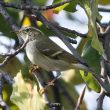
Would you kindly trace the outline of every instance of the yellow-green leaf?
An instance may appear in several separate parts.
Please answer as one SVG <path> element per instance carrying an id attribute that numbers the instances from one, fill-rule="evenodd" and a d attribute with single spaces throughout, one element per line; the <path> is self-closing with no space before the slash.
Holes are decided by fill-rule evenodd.
<path id="1" fill-rule="evenodd" d="M 69 3 L 67 3 L 58 7 L 57 7 L 53 10 L 55 13 L 59 13 L 60 11 L 65 10 L 71 12 L 77 11 L 76 10 L 76 5 L 78 4 L 78 0 L 74 0 Z M 54 0 L 53 3 L 53 4 L 62 2 L 63 1 L 65 0 Z"/>
<path id="2" fill-rule="evenodd" d="M 101 53 L 101 55 L 104 54 L 104 50 L 101 42 L 99 41 L 96 29 L 96 19 L 101 19 L 101 18 L 98 12 L 98 0 L 94 0 L 92 3 L 88 0 L 80 0 L 80 5 L 82 6 L 86 13 L 88 17 L 88 36 L 92 37 L 92 42 L 91 43 L 92 47 L 98 51 L 100 55 Z"/>
<path id="3" fill-rule="evenodd" d="M 33 86 L 32 83 L 26 82 L 24 80 L 20 71 L 15 78 L 14 77 L 15 83 L 13 85 L 13 89 L 11 97 L 11 101 L 15 104 L 17 105 L 20 110 L 48 110 L 46 106 L 46 103 L 42 96 L 40 95 L 37 89 L 37 85 L 34 84 Z"/>
<path id="4" fill-rule="evenodd" d="M 100 92 L 101 89 L 99 84 L 98 83 L 93 77 L 91 73 L 87 73 L 89 74 L 86 76 L 84 75 L 84 71 L 81 71 L 80 69 L 80 73 L 82 77 L 86 83 L 89 88 L 97 92 Z"/>
<path id="5" fill-rule="evenodd" d="M 101 5 L 110 5 L 110 0 L 100 0 L 97 2 Z"/>
<path id="6" fill-rule="evenodd" d="M 91 38 L 90 41 L 89 39 L 83 48 L 82 55 L 83 59 L 87 62 L 87 64 L 91 66 L 93 70 L 95 70 L 97 74 L 100 73 L 100 68 L 101 70 L 100 63 L 100 57 L 101 57 L 97 51 L 93 48 L 92 49 L 91 42 Z M 84 81 L 85 81 L 88 86 L 88 87 L 97 92 L 101 91 L 100 90 L 100 86 L 96 80 L 95 80 L 91 74 L 92 73 L 88 73 L 88 74 L 89 75 L 85 76 L 83 71 L 80 71 L 82 77 Z"/>

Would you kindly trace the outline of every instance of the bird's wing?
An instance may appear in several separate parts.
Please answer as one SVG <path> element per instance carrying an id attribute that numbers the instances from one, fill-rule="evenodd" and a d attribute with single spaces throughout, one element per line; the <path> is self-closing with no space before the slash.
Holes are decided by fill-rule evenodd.
<path id="1" fill-rule="evenodd" d="M 45 37 L 42 42 L 42 39 L 37 41 L 36 46 L 37 49 L 43 54 L 53 59 L 62 60 L 64 60 L 71 63 L 76 63 L 79 61 L 75 58 L 74 57 L 74 56 L 66 51 L 64 50 L 52 41 L 48 38 Z"/>

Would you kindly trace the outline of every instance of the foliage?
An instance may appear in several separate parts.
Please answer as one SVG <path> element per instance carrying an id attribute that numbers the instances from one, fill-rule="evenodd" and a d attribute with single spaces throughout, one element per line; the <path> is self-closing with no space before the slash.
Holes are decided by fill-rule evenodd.
<path id="1" fill-rule="evenodd" d="M 44 110 L 50 110 L 46 108 L 46 103 L 42 96 L 41 96 L 37 90 L 37 85 L 33 84 L 30 83 L 32 82 L 25 82 L 22 76 L 21 72 L 19 72 L 14 79 L 15 83 L 13 85 L 13 89 L 11 97 L 11 101 L 16 104 L 19 108 L 20 110 L 24 109 L 22 110 L 42 110 L 46 109 Z"/>
<path id="2" fill-rule="evenodd" d="M 83 59 L 96 73 L 98 75 L 100 74 L 101 70 L 101 57 L 102 59 L 104 54 L 105 56 L 106 49 L 104 49 L 104 44 L 102 38 L 98 35 L 102 34 L 100 30 L 98 29 L 98 25 L 96 24 L 100 24 L 102 16 L 100 14 L 98 10 L 98 5 L 108 5 L 110 4 L 110 0 L 71 0 L 73 1 L 58 6 L 48 10 L 46 9 L 40 10 L 42 11 L 36 10 L 43 14 L 51 24 L 55 27 L 65 36 L 72 39 L 76 39 L 80 36 L 87 37 L 85 38 L 81 38 L 81 40 L 76 49 Z M 40 88 L 39 83 L 39 79 L 34 77 L 33 74 L 29 74 L 30 66 L 30 62 L 27 58 L 24 50 L 22 51 L 23 57 L 23 61 L 21 61 L 19 57 L 14 57 L 4 66 L 0 68 L 2 70 L 5 72 L 10 73 L 13 77 L 14 75 L 14 81 L 15 81 L 11 89 L 11 87 L 7 85 L 3 91 L 3 97 L 5 102 L 10 106 L 12 110 L 49 110 L 47 103 L 43 97 L 39 92 Z M 75 109 L 78 97 L 79 96 L 74 86 L 81 84 L 86 84 L 88 88 L 98 93 L 100 93 L 101 89 L 102 88 L 97 79 L 95 79 L 92 73 L 93 72 L 87 72 L 87 75 L 85 75 L 84 70 L 73 69 L 66 71 L 62 72 L 63 76 L 62 74 L 60 78 L 58 78 L 53 87 L 48 87 L 46 91 L 48 97 L 50 102 L 57 102 L 57 101 L 62 104 L 62 105 L 65 110 L 69 109 L 70 110 Z M 23 10 L 21 9 L 11 8 L 4 6 L 4 8 L 9 14 L 14 22 L 14 23 L 18 24 L 19 27 L 29 26 L 33 26 L 40 29 L 41 31 L 45 33 L 48 37 L 56 35 L 49 27 L 48 25 L 45 26 L 43 22 L 40 21 L 40 19 L 35 19 L 30 15 L 35 11 L 27 9 Z M 76 31 L 63 28 L 60 23 L 59 24 L 57 19 L 55 22 L 54 16 L 57 16 L 63 11 L 68 15 L 72 16 L 70 18 L 66 16 L 69 22 L 70 21 L 75 22 L 76 17 L 71 15 L 77 12 L 77 6 L 79 6 L 84 10 L 86 15 L 88 19 L 88 31 L 85 35 L 77 32 Z M 20 44 L 18 44 L 18 39 L 16 35 L 16 34 L 11 33 L 12 26 L 5 20 L 2 14 L 0 14 L 0 36 L 4 36 L 8 39 L 12 39 L 15 41 L 15 45 L 14 45 L 12 50 L 11 51 L 15 50 L 20 47 Z M 51 76 L 47 71 L 40 69 L 41 75 L 43 82 L 47 82 L 46 83 L 55 78 L 55 75 Z M 33 2 L 31 5 L 41 6 L 45 7 L 47 2 L 46 0 L 33 0 Z M 21 1 L 15 0 L 4 0 L 4 2 L 19 4 L 21 5 L 22 0 Z M 55 6 L 54 5 L 64 1 L 65 0 L 53 0 L 53 1 L 51 5 Z M 84 110 L 86 109 L 86 105 L 84 101 L 83 102 L 81 108 Z M 0 57 L 0 62 L 4 61 L 4 57 Z M 10 53 L 10 48 L 6 47 L 9 53 Z M 18 72 L 18 71 L 22 71 L 23 72 Z M 79 15 L 82 16 L 84 15 Z"/>

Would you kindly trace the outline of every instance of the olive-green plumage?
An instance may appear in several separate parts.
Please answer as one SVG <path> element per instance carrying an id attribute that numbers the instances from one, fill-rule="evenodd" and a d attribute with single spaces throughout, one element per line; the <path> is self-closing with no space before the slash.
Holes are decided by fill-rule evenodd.
<path id="1" fill-rule="evenodd" d="M 27 44 L 25 50 L 26 48 L 26 52 L 27 56 L 33 65 L 34 64 L 35 64 L 48 71 L 55 71 L 57 70 L 62 71 L 67 70 L 73 68 L 85 69 L 83 70 L 87 69 L 87 67 L 80 63 L 78 61 L 74 56 L 63 49 L 56 44 L 45 35 L 39 30 L 33 27 L 23 27 L 25 28 L 21 28 L 17 33 L 17 35 L 21 37 L 25 42 L 28 36 L 29 40 L 29 42 Z"/>

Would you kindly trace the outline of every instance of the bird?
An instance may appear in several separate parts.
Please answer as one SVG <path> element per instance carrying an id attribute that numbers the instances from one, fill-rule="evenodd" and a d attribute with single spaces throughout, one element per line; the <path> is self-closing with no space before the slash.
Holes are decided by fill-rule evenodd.
<path id="1" fill-rule="evenodd" d="M 26 54 L 31 63 L 38 66 L 47 71 L 63 71 L 71 69 L 78 69 L 88 71 L 88 66 L 82 63 L 70 53 L 63 49 L 55 43 L 47 36 L 41 31 L 38 29 L 34 27 L 28 26 L 30 27 L 23 27 L 17 31 L 16 32 L 17 36 L 22 38 L 24 42 L 28 39 L 28 42 L 25 47 Z"/>

